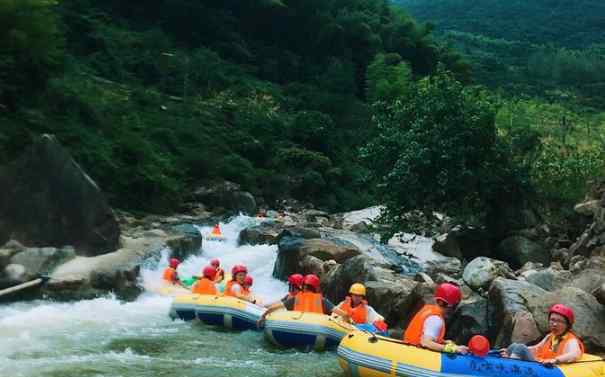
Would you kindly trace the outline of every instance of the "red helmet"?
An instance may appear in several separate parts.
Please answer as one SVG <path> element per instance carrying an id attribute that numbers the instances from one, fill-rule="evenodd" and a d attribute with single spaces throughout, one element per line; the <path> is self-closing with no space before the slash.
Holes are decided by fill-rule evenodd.
<path id="1" fill-rule="evenodd" d="M 443 283 L 437 287 L 434 295 L 435 299 L 440 299 L 446 303 L 450 306 L 455 306 L 459 304 L 462 298 L 461 292 L 459 287 L 453 284 L 449 283 Z"/>
<path id="2" fill-rule="evenodd" d="M 490 345 L 489 340 L 485 337 L 480 335 L 476 335 L 471 338 L 469 342 L 468 347 L 471 353 L 476 356 L 483 357 L 488 354 L 490 349 Z"/>
<path id="3" fill-rule="evenodd" d="M 251 276 L 247 275 L 244 280 L 244 283 L 242 283 L 246 286 L 252 286 L 253 284 L 253 278 Z"/>
<path id="4" fill-rule="evenodd" d="M 304 277 L 304 282 L 303 280 L 304 285 L 307 285 L 313 287 L 316 291 L 319 290 L 320 284 L 320 280 L 316 275 L 312 274 L 309 274 Z"/>
<path id="5" fill-rule="evenodd" d="M 177 268 L 178 266 L 181 262 L 176 258 L 171 258 L 169 262 L 170 267 L 173 268 Z"/>
<path id="6" fill-rule="evenodd" d="M 293 274 L 288 277 L 288 282 L 289 284 L 298 288 L 301 289 L 303 284 L 304 284 L 304 279 L 303 275 L 299 274 Z"/>
<path id="7" fill-rule="evenodd" d="M 212 266 L 205 266 L 203 270 L 203 276 L 213 281 L 216 275 L 216 269 Z"/>
<path id="8" fill-rule="evenodd" d="M 235 279 L 236 275 L 241 272 L 247 273 L 247 269 L 246 266 L 242 265 L 235 265 L 232 269 L 232 278 Z"/>
<path id="9" fill-rule="evenodd" d="M 554 304 L 549 310 L 549 316 L 554 313 L 558 314 L 566 318 L 567 319 L 570 326 L 574 324 L 575 320 L 575 318 L 573 310 L 569 307 L 565 305 L 561 304 Z"/>
<path id="10" fill-rule="evenodd" d="M 218 258 L 217 258 L 210 260 L 210 265 L 216 268 L 218 268 L 220 266 L 220 262 Z"/>

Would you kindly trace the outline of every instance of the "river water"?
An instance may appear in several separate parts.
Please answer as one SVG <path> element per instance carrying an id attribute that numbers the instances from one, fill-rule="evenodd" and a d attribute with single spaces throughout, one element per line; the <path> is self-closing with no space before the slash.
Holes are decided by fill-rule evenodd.
<path id="1" fill-rule="evenodd" d="M 168 316 L 171 299 L 151 293 L 167 263 L 167 254 L 163 253 L 159 261 L 151 261 L 141 274 L 141 284 L 149 290 L 132 302 L 121 301 L 111 296 L 68 303 L 61 303 L 44 300 L 0 306 L 0 377 L 107 377 L 164 376 L 176 377 L 263 376 L 322 377 L 342 375 L 333 352 L 309 353 L 274 348 L 264 339 L 262 333 L 253 331 L 233 332 L 200 324 L 171 320 Z M 210 258 L 219 257 L 223 266 L 228 268 L 237 263 L 245 263 L 255 280 L 252 290 L 266 302 L 275 301 L 286 292 L 286 285 L 270 277 L 276 257 L 276 247 L 266 245 L 237 247 L 237 236 L 240 230 L 253 223 L 255 219 L 241 216 L 226 224 L 221 224 L 227 243 L 205 242 L 200 255 L 190 256 L 179 268 L 179 274 L 186 276 L 198 273 Z M 200 227 L 202 234 L 209 234 L 210 228 Z"/>

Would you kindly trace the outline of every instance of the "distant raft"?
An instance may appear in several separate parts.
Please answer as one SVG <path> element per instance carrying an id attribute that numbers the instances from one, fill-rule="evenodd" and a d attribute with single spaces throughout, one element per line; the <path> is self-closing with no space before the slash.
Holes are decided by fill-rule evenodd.
<path id="1" fill-rule="evenodd" d="M 313 349 L 317 351 L 321 351 L 327 349 L 335 349 L 346 334 L 354 329 L 352 326 L 336 318 L 321 314 L 281 310 L 269 314 L 266 319 L 264 329 L 264 333 L 267 339 L 274 344 L 282 347 L 291 348 L 300 348 Z"/>
<path id="2" fill-rule="evenodd" d="M 213 227 L 213 228 L 210 234 L 206 235 L 205 240 L 209 241 L 224 242 L 226 241 L 226 237 L 224 236 L 223 235 L 218 224 Z"/>
<path id="3" fill-rule="evenodd" d="M 353 331 L 344 337 L 337 350 L 338 361 L 347 376 L 360 377 L 471 377 L 605 377 L 605 362 L 593 355 L 585 355 L 579 363 L 563 364 L 548 368 L 539 363 L 503 358 L 496 355 L 482 358 L 471 355 L 446 354 L 404 344 L 396 340 L 379 336 L 375 336 L 367 332 Z"/>
<path id="4" fill-rule="evenodd" d="M 265 308 L 237 298 L 214 295 L 207 295 L 189 294 L 175 297 L 171 306 L 170 313 L 170 317 L 174 319 L 178 318 L 187 321 L 197 319 L 207 324 L 238 330 L 257 329 L 257 323 Z"/>

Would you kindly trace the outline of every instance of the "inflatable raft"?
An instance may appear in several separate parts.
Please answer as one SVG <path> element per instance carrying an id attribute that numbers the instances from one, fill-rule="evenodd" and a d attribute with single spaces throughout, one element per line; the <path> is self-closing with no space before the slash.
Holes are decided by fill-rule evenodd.
<path id="1" fill-rule="evenodd" d="M 288 348 L 292 347 L 312 349 L 319 351 L 326 349 L 332 349 L 336 348 L 343 337 L 350 331 L 354 329 L 352 326 L 339 320 L 339 319 L 322 314 L 280 310 L 272 313 L 266 318 L 264 332 L 267 339 L 274 344 L 279 346 Z"/>
<path id="2" fill-rule="evenodd" d="M 187 321 L 197 319 L 207 324 L 226 327 L 226 328 L 238 330 L 257 329 L 257 323 L 265 308 L 253 304 L 234 297 L 228 297 L 212 295 L 208 295 L 189 294 L 187 295 L 181 295 L 174 298 L 170 311 L 171 319 L 179 318 Z"/>
<path id="3" fill-rule="evenodd" d="M 439 353 L 416 347 L 407 345 L 393 339 L 382 337 L 359 331 L 354 331 L 344 337 L 337 351 L 339 364 L 348 376 L 361 377 L 390 377 L 394 376 L 407 377 L 473 377 L 477 376 L 486 377 L 605 377 L 605 362 L 593 355 L 585 355 L 581 361 L 576 363 L 559 365 L 549 368 L 539 363 L 501 358 L 497 356 L 489 356 L 482 358 L 470 355 L 465 356 Z"/>

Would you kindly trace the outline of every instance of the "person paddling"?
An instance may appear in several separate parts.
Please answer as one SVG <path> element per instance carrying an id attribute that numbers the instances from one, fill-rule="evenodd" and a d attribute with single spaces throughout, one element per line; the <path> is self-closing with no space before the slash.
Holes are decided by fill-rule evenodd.
<path id="1" fill-rule="evenodd" d="M 266 311 L 261 316 L 258 322 L 260 328 L 269 314 L 277 310 L 285 308 L 287 310 L 331 315 L 330 314 L 334 313 L 342 317 L 346 321 L 350 320 L 349 314 L 336 307 L 320 293 L 320 280 L 315 274 L 309 274 L 304 277 L 303 284 L 303 291 L 288 299 L 284 302 L 278 302 L 268 307 Z"/>
<path id="2" fill-rule="evenodd" d="M 364 285 L 360 283 L 353 283 L 349 290 L 349 295 L 337 307 L 347 313 L 354 324 L 363 324 L 372 325 L 380 331 L 384 332 L 388 329 L 384 321 L 384 317 L 379 314 L 370 306 L 366 300 L 366 289 Z"/>
<path id="3" fill-rule="evenodd" d="M 468 354 L 468 347 L 463 345 L 457 345 L 450 341 L 444 341 L 446 330 L 445 323 L 445 319 L 454 312 L 462 297 L 461 292 L 459 287 L 450 283 L 443 283 L 438 286 L 434 294 L 435 303 L 425 305 L 412 319 L 404 334 L 404 343 L 423 347 L 438 352 Z"/>
<path id="4" fill-rule="evenodd" d="M 176 258 L 171 258 L 169 262 L 169 266 L 165 268 L 164 272 L 162 277 L 164 282 L 172 285 L 182 285 L 178 275 L 177 269 L 180 264 L 180 260 Z"/>
<path id="5" fill-rule="evenodd" d="M 247 267 L 243 265 L 235 265 L 232 269 L 232 280 L 228 281 L 225 287 L 224 295 L 229 296 L 236 297 L 243 300 L 248 301 L 255 303 L 255 299 L 248 297 L 245 293 L 244 283 L 247 275 Z"/>
<path id="6" fill-rule="evenodd" d="M 217 295 L 217 290 L 214 281 L 216 273 L 216 269 L 212 266 L 206 266 L 203 270 L 203 274 L 202 278 L 196 281 L 192 288 L 192 293 L 196 294 L 211 295 Z"/>
<path id="7" fill-rule="evenodd" d="M 500 350 L 501 356 L 506 357 L 532 361 L 537 361 L 547 365 L 551 365 L 574 362 L 580 359 L 584 352 L 584 345 L 578 337 L 572 330 L 575 319 L 573 310 L 568 306 L 561 304 L 556 304 L 549 308 L 548 324 L 550 332 L 543 338 L 541 342 L 533 346 L 528 346 L 518 343 L 513 343 L 507 348 Z"/>

